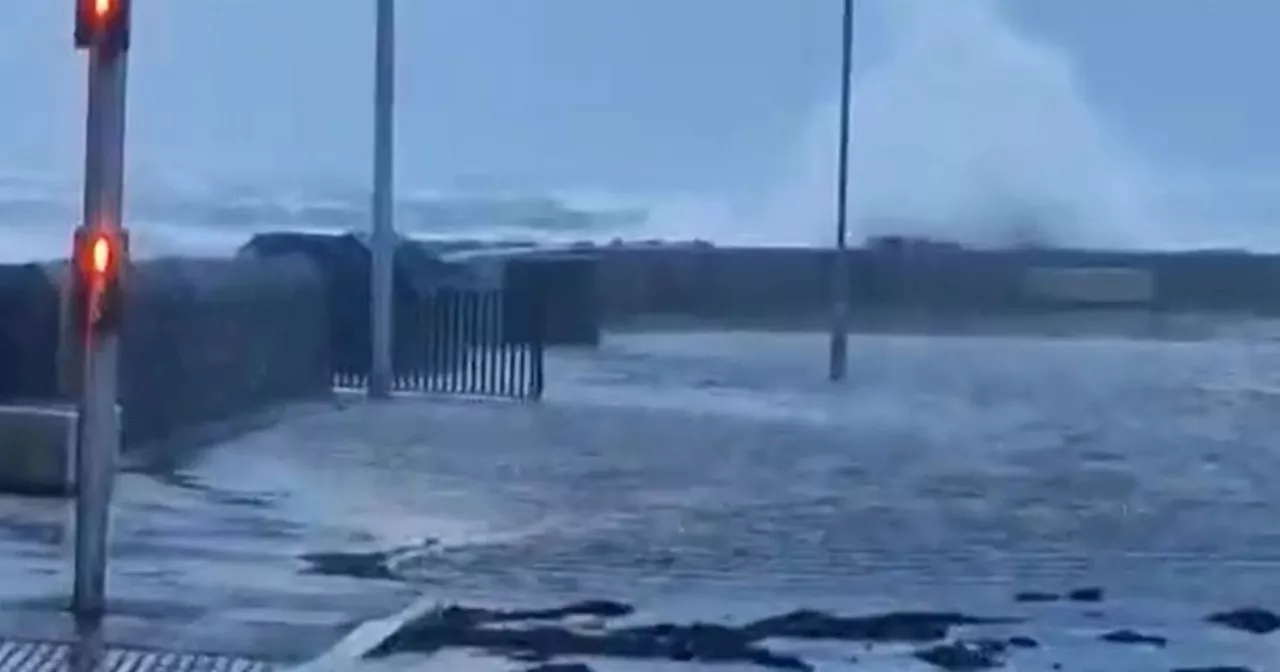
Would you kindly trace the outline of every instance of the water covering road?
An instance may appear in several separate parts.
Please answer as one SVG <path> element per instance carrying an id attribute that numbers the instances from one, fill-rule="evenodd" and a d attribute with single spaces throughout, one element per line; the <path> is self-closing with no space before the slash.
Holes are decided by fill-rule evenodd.
<path id="1" fill-rule="evenodd" d="M 542 405 L 410 400 L 312 414 L 218 447 L 173 475 L 128 474 L 120 481 L 111 590 L 119 597 L 118 633 L 289 657 L 315 654 L 357 621 L 394 612 L 417 599 L 497 606 L 555 606 L 572 600 L 610 598 L 637 605 L 635 620 L 738 622 L 804 607 L 854 615 L 897 608 L 932 608 L 1029 619 L 997 632 L 1032 637 L 1043 646 L 1012 655 L 1013 669 L 1158 670 L 1214 664 L 1254 665 L 1280 659 L 1280 640 L 1209 626 L 1202 619 L 1213 610 L 1280 606 L 1280 453 L 1274 446 L 1280 414 L 1280 346 L 1254 342 L 1163 343 L 1111 340 L 855 338 L 850 382 L 836 387 L 824 382 L 824 340 L 817 335 L 673 334 L 615 336 L 599 352 L 557 353 L 548 364 L 549 396 Z M 46 611 L 69 585 L 67 542 L 57 537 L 66 512 L 57 505 L 12 500 L 0 515 L 1 594 L 12 622 Z M 783 646 L 823 669 L 841 669 L 854 654 L 860 669 L 926 669 L 904 646 Z M 379 551 L 384 578 L 317 575 L 301 557 L 308 553 Z M 1105 588 L 1101 603 L 1016 604 L 1016 591 L 1059 591 L 1083 586 Z M 512 664 L 449 650 L 428 660 L 444 669 L 512 669 Z M 1166 647 L 1102 643 L 1097 636 L 1120 627 L 1168 638 Z M 597 669 L 667 669 L 655 664 L 595 660 Z M 423 669 L 424 658 L 409 654 L 372 665 Z"/>

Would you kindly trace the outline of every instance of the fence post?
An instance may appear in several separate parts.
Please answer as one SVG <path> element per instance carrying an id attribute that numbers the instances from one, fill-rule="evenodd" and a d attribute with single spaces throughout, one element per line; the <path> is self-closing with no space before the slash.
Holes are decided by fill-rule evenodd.
<path id="1" fill-rule="evenodd" d="M 530 303 L 529 307 L 532 312 L 530 323 L 531 330 L 530 339 L 531 368 L 530 373 L 531 381 L 530 390 L 532 399 L 536 401 L 542 398 L 544 390 L 544 366 L 546 319 L 546 292 L 540 283 L 530 291 Z"/>
<path id="2" fill-rule="evenodd" d="M 466 295 L 467 316 L 466 321 L 466 337 L 463 347 L 466 360 L 465 364 L 467 387 L 465 391 L 469 394 L 478 394 L 483 392 L 480 385 L 478 346 L 480 329 L 480 303 L 483 295 L 476 291 L 469 291 Z"/>
<path id="3" fill-rule="evenodd" d="M 487 394 L 502 395 L 501 386 L 498 380 L 498 362 L 503 351 L 501 342 L 499 338 L 499 325 L 497 309 L 498 305 L 498 294 L 494 291 L 486 291 L 483 296 L 483 331 L 482 364 L 484 386 Z"/>
<path id="4" fill-rule="evenodd" d="M 452 336 L 453 292 L 446 289 L 439 294 L 439 303 L 435 322 L 432 332 L 437 344 L 438 378 L 437 391 L 446 393 L 452 392 L 452 379 L 453 354 L 451 344 Z"/>

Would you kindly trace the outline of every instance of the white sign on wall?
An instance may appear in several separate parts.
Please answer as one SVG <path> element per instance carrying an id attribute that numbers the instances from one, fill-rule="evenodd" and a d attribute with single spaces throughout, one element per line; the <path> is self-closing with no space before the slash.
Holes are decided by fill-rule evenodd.
<path id="1" fill-rule="evenodd" d="M 1023 291 L 1028 298 L 1062 302 L 1104 304 L 1122 304 L 1145 303 L 1155 300 L 1156 284 L 1153 273 L 1144 269 L 1122 268 L 1063 268 L 1042 267 L 1029 269 L 1023 277 Z"/>

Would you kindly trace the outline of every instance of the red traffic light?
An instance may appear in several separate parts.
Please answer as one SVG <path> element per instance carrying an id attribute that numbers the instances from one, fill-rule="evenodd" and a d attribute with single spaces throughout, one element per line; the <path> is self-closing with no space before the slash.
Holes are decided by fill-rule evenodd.
<path id="1" fill-rule="evenodd" d="M 122 240 L 117 233 L 105 231 L 82 229 L 76 232 L 75 264 L 77 269 L 87 280 L 109 280 L 116 276 L 123 256 Z"/>
<path id="2" fill-rule="evenodd" d="M 94 240 L 92 246 L 90 254 L 91 258 L 92 271 L 99 275 L 105 275 L 109 269 L 113 256 L 110 243 L 106 237 L 100 236 Z"/>
<path id="3" fill-rule="evenodd" d="M 120 230 L 79 227 L 75 233 L 73 260 L 74 271 L 72 280 L 73 302 L 78 329 L 91 333 L 115 329 L 119 326 L 123 300 L 122 287 L 124 268 L 128 261 L 128 245 L 126 233 Z"/>
<path id="4" fill-rule="evenodd" d="M 103 49 L 110 53 L 127 50 L 129 42 L 130 0 L 76 0 L 75 46 L 82 49 L 91 48 Z"/>

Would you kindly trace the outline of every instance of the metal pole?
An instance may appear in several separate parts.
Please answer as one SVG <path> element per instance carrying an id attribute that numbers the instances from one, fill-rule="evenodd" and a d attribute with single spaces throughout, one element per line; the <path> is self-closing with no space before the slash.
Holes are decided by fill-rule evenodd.
<path id="1" fill-rule="evenodd" d="M 89 335 L 84 342 L 84 380 L 81 388 L 76 448 L 75 562 L 72 610 L 79 617 L 97 618 L 104 612 L 110 511 L 117 457 L 120 447 L 120 429 L 117 409 L 118 337 L 116 331 Z M 97 48 L 90 51 L 89 63 L 84 202 L 84 223 L 91 228 L 122 232 L 122 220 L 127 63 L 125 50 L 105 54 Z"/>
<path id="2" fill-rule="evenodd" d="M 848 175 L 850 132 L 851 92 L 854 0 L 843 0 L 842 57 L 841 65 L 840 106 L 836 208 L 837 230 L 836 234 L 835 257 L 832 267 L 832 319 L 829 356 L 829 379 L 834 382 L 843 380 L 847 376 L 849 294 L 851 281 L 847 245 Z"/>
<path id="3" fill-rule="evenodd" d="M 371 267 L 371 336 L 372 358 L 368 392 L 371 398 L 385 399 L 390 397 L 392 376 L 393 307 L 393 274 L 395 239 L 393 216 L 393 158 L 395 51 L 395 0 L 377 0 L 376 34 L 374 130 L 374 182 L 372 202 Z"/>

